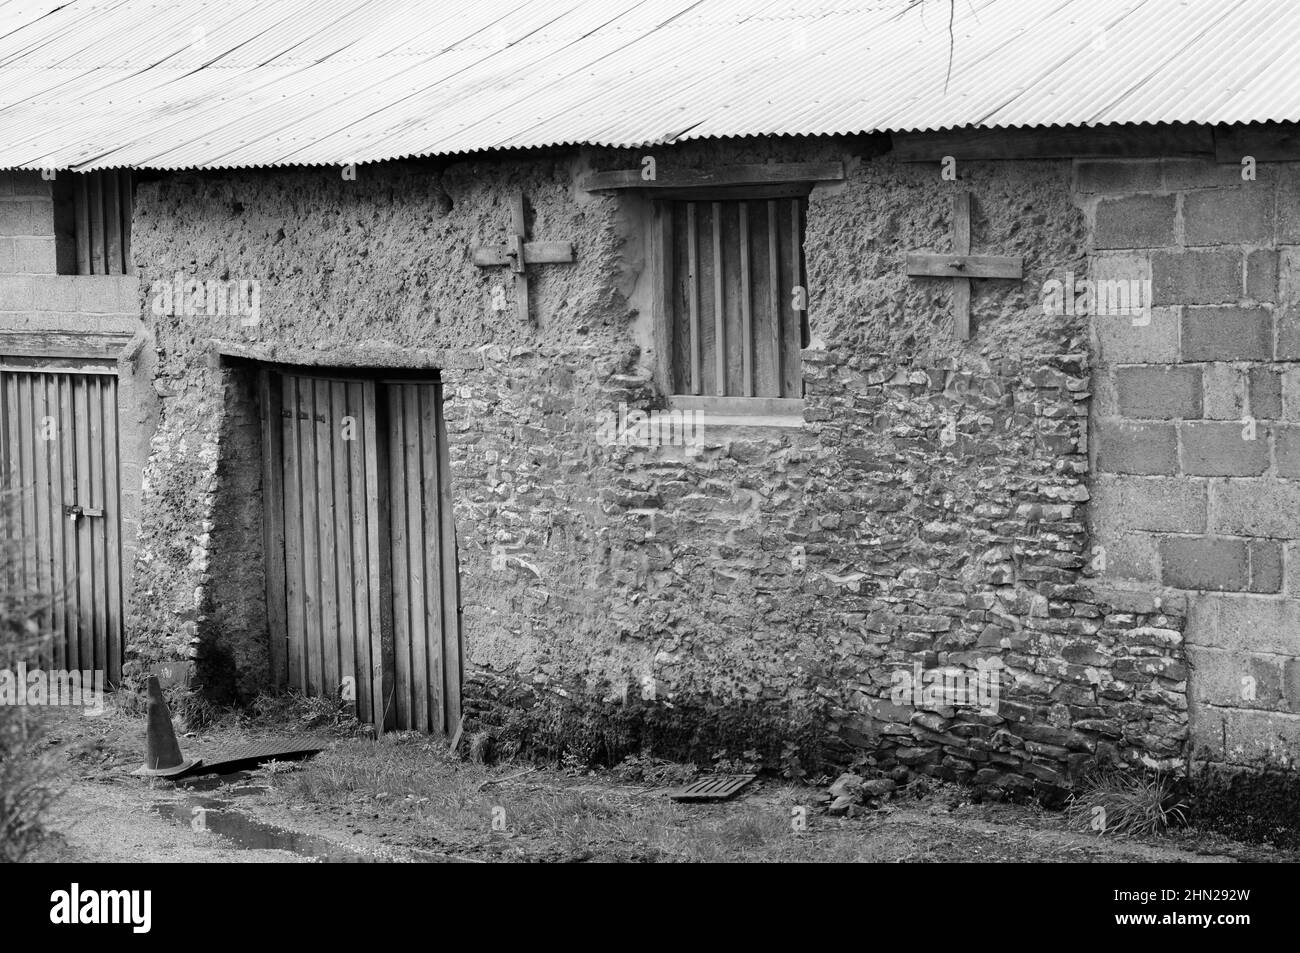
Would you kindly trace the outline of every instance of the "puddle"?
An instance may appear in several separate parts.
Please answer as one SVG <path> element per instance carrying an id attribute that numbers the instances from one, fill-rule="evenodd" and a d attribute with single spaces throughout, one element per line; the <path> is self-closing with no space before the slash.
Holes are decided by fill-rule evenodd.
<path id="1" fill-rule="evenodd" d="M 253 818 L 233 808 L 230 801 L 216 798 L 193 797 L 180 801 L 154 803 L 150 808 L 165 819 L 219 836 L 230 846 L 239 849 L 282 850 L 320 862 L 333 863 L 360 863 L 377 862 L 377 858 L 344 848 L 325 838 L 284 829 Z"/>
<path id="2" fill-rule="evenodd" d="M 384 858 L 367 855 L 340 845 L 324 837 L 292 831 L 256 819 L 238 810 L 231 801 L 238 796 L 265 792 L 265 784 L 250 783 L 252 776 L 243 771 L 228 775 L 202 776 L 179 783 L 176 788 L 189 792 L 221 791 L 222 797 L 191 795 L 181 800 L 152 803 L 149 808 L 166 820 L 220 836 L 225 843 L 236 849 L 282 850 L 322 863 L 369 863 L 386 862 Z M 458 859 L 425 851 L 412 851 L 413 856 L 423 862 L 454 862 Z"/>
<path id="3" fill-rule="evenodd" d="M 176 787 L 189 791 L 210 791 L 229 786 L 227 793 L 235 796 L 261 792 L 267 789 L 265 784 L 249 784 L 252 776 L 247 770 L 223 775 L 203 775 L 179 781 Z"/>

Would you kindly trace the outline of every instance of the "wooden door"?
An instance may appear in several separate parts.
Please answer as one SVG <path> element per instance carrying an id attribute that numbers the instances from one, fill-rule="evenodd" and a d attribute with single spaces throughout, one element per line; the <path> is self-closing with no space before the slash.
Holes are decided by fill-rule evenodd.
<path id="1" fill-rule="evenodd" d="M 355 699 L 358 717 L 378 727 L 447 733 L 459 721 L 461 671 L 454 538 L 441 418 L 441 387 L 435 382 L 332 377 L 265 370 L 262 375 L 269 610 L 273 669 L 277 683 L 306 693 Z"/>
<path id="2" fill-rule="evenodd" d="M 40 660 L 43 667 L 56 670 L 103 671 L 107 683 L 115 687 L 121 679 L 123 595 L 116 370 L 110 365 L 96 366 L 74 361 L 33 363 L 0 358 L 0 476 L 7 491 L 8 516 L 3 522 L 5 536 L 15 544 L 6 585 L 32 594 L 41 606 L 39 620 L 52 637 Z"/>

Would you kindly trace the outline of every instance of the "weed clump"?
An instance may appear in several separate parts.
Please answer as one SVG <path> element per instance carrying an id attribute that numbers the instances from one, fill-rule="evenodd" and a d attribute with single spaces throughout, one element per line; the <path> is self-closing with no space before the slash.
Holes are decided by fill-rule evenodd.
<path id="1" fill-rule="evenodd" d="M 1164 834 L 1172 828 L 1186 825 L 1188 804 L 1180 798 L 1176 782 L 1171 776 L 1157 773 L 1144 774 L 1111 771 L 1085 779 L 1080 789 L 1068 800 L 1065 811 L 1073 826 L 1102 835 L 1119 836 L 1155 836 Z"/>

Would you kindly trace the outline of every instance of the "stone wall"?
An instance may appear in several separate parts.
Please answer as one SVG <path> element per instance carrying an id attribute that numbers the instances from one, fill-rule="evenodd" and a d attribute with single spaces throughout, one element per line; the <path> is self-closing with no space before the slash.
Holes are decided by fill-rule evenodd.
<path id="1" fill-rule="evenodd" d="M 1185 671 L 1181 643 L 1184 603 L 1177 595 L 1094 590 L 1086 585 L 1086 357 L 1068 353 L 1027 374 L 1001 366 L 979 375 L 953 368 L 924 371 L 846 349 L 806 352 L 806 430 L 708 429 L 698 455 L 673 447 L 600 447 L 592 437 L 597 413 L 620 402 L 647 408 L 655 400 L 647 374 L 613 373 L 592 354 L 486 351 L 480 360 L 443 371 L 461 387 L 448 412 L 462 556 L 473 726 L 493 728 L 506 744 L 527 743 L 609 759 L 647 747 L 663 755 L 742 758 L 804 769 L 857 762 L 883 772 L 916 770 L 1016 791 L 1051 794 L 1097 762 L 1176 763 L 1186 732 Z M 896 672 L 976 671 L 993 659 L 1000 665 L 1000 697 L 991 711 L 893 696 Z M 482 434 L 498 416 L 535 435 L 530 444 Z"/>
<path id="2" fill-rule="evenodd" d="M 247 698 L 267 684 L 256 418 L 246 375 L 208 362 L 212 339 L 255 348 L 281 362 L 340 367 L 397 363 L 442 371 L 460 555 L 470 730 L 491 730 L 502 744 L 609 759 L 646 747 L 662 756 L 754 761 L 796 772 L 855 762 L 886 773 L 916 770 L 1016 791 L 1059 792 L 1099 760 L 1169 766 L 1180 755 L 1186 730 L 1185 600 L 1165 588 L 1092 587 L 1088 414 L 1093 385 L 1086 316 L 1044 318 L 1038 290 L 1055 274 L 1087 268 L 1089 221 L 1068 161 L 963 164 L 960 183 L 942 181 L 937 166 L 901 164 L 858 141 L 760 141 L 657 148 L 659 169 L 782 159 L 843 160 L 847 179 L 813 191 L 806 234 L 811 330 L 803 420 L 782 428 L 706 422 L 701 447 L 607 445 L 598 434 L 611 413 L 664 406 L 654 386 L 642 204 L 625 196 L 586 194 L 575 184 L 587 168 L 638 168 L 640 153 L 604 151 L 446 164 L 362 166 L 353 182 L 333 170 L 172 176 L 139 188 L 133 245 L 163 408 L 147 471 L 148 500 L 135 576 L 143 598 L 131 618 L 135 669 L 166 659 L 198 659 L 201 688 L 220 697 Z M 1024 256 L 1024 282 L 976 281 L 971 342 L 953 341 L 950 281 L 908 278 L 902 263 L 908 250 L 947 250 L 953 189 L 974 193 L 974 250 Z M 514 189 L 529 197 L 531 237 L 575 242 L 577 263 L 533 269 L 533 328 L 493 306 L 504 273 L 473 266 L 472 247 L 502 241 Z M 179 272 L 196 279 L 259 281 L 260 323 L 152 313 L 149 288 Z M 997 674 L 997 705 L 896 692 L 902 675 L 976 674 L 982 665 Z"/>
<path id="3" fill-rule="evenodd" d="M 1093 514 L 1098 545 L 1105 547 L 1108 576 L 1187 590 L 1190 608 L 1187 632 L 1194 758 L 1231 765 L 1292 766 L 1300 740 L 1300 549 L 1300 364 L 1300 317 L 1296 311 L 1300 232 L 1300 168 L 1289 163 L 1148 160 L 1079 163 L 1077 186 L 1095 224 L 1097 263 L 1102 272 L 1141 275 L 1151 281 L 1152 307 L 1145 324 L 1125 316 L 1095 316 L 1093 323 L 1100 365 L 1095 412 L 1096 498 Z"/>
<path id="4" fill-rule="evenodd" d="M 262 564 L 260 430 L 248 373 L 211 364 L 213 342 L 270 349 L 291 362 L 337 367 L 394 365 L 440 368 L 447 350 L 463 349 L 479 360 L 478 347 L 562 346 L 579 351 L 590 342 L 619 340 L 630 315 L 610 277 L 616 268 L 610 212 L 574 189 L 576 157 L 547 160 L 467 164 L 448 169 L 416 165 L 362 166 L 351 179 L 338 170 L 167 177 L 138 187 L 132 251 L 141 274 L 141 308 L 159 359 L 156 383 L 163 407 L 147 469 L 147 517 L 136 574 L 143 597 L 130 621 L 133 631 L 131 666 L 136 672 L 163 660 L 189 659 L 204 691 L 220 699 L 247 699 L 268 685 L 266 614 Z M 504 242 L 514 190 L 527 193 L 531 234 L 575 241 L 578 263 L 535 271 L 530 282 L 537 328 L 516 321 L 507 270 L 475 267 L 473 247 Z M 259 321 L 246 325 L 239 315 L 155 313 L 155 283 L 173 281 L 178 274 L 185 280 L 259 283 Z M 545 434 L 522 429 L 528 414 L 484 420 L 481 439 L 508 443 L 523 452 Z M 447 409 L 478 407 L 486 395 L 469 381 L 460 384 Z M 462 561 L 473 561 L 480 537 L 468 525 L 461 527 Z M 540 384 L 522 397 L 527 407 L 547 391 Z M 498 286 L 506 290 L 505 307 L 498 311 Z"/>

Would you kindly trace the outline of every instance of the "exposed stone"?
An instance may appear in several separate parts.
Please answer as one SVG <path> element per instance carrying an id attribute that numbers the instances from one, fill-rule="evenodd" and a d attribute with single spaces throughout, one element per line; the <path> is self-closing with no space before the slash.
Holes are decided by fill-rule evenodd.
<path id="1" fill-rule="evenodd" d="M 889 777 L 859 784 L 873 798 L 917 772 L 1025 790 L 1067 782 L 1104 737 L 1128 764 L 1175 744 L 1187 721 L 1177 685 L 1182 643 L 1153 636 L 1132 654 L 1129 634 L 1180 629 L 1156 607 L 1120 612 L 1084 585 L 1092 554 L 1088 417 L 1093 385 L 1086 314 L 1044 319 L 1032 289 L 1085 259 L 1088 223 L 1072 192 L 1070 163 L 997 164 L 978 173 L 978 243 L 990 253 L 1025 256 L 1024 283 L 974 282 L 972 341 L 953 339 L 947 284 L 907 277 L 896 251 L 946 247 L 950 198 L 923 168 L 886 158 L 853 163 L 841 189 L 811 196 L 805 249 L 811 297 L 810 346 L 803 351 L 804 422 L 795 428 L 708 427 L 701 448 L 604 446 L 593 439 L 599 414 L 660 407 L 638 220 L 619 195 L 575 195 L 576 160 L 517 156 L 469 161 L 419 175 L 379 167 L 347 188 L 312 173 L 216 174 L 140 183 L 134 251 L 146 282 L 178 266 L 262 279 L 262 328 L 249 334 L 287 364 L 400 366 L 441 369 L 462 587 L 467 730 L 490 731 L 507 754 L 514 743 L 607 759 L 647 747 L 668 758 L 759 757 L 764 767 L 838 771 L 869 757 Z M 242 332 L 147 314 L 172 391 L 147 469 L 151 498 L 134 575 L 143 598 L 132 607 L 133 659 L 140 665 L 198 648 L 235 656 L 251 674 L 234 686 L 246 698 L 264 684 L 265 604 L 256 576 L 261 547 L 258 417 L 245 371 L 209 369 L 205 340 Z M 466 249 L 503 234 L 508 219 L 499 196 L 519 188 L 527 193 L 535 235 L 575 240 L 575 265 L 538 269 L 532 283 L 536 328 L 503 319 L 490 305 L 494 277 L 473 266 Z M 844 158 L 834 142 L 667 145 L 660 161 L 704 168 L 723 162 Z M 1101 468 L 1136 474 L 1178 472 L 1177 425 L 1162 421 L 1115 443 L 1102 427 Z M 1162 290 L 1176 297 L 1168 269 L 1211 268 L 1191 298 L 1226 305 L 1231 263 L 1241 283 L 1242 253 L 1217 248 L 1206 260 L 1170 252 Z M 1174 420 L 1203 400 L 1193 373 L 1173 372 L 1180 385 L 1173 404 L 1157 393 L 1164 374 L 1132 375 L 1136 405 Z M 1195 493 L 1144 489 L 1153 526 L 1202 519 Z M 1164 242 L 1170 201 L 1135 205 L 1142 240 Z M 635 153 L 596 150 L 581 166 L 627 168 Z M 206 211 L 234 196 L 247 211 L 235 221 Z"/>

